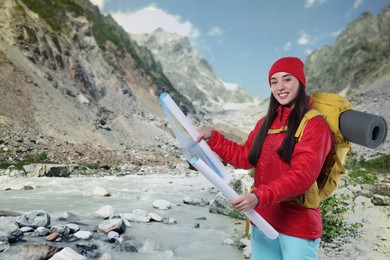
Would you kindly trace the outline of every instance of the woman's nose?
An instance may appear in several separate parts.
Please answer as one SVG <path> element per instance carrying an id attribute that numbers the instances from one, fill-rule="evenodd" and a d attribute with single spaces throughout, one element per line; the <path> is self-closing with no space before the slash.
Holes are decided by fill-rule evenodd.
<path id="1" fill-rule="evenodd" d="M 285 88 L 284 84 L 282 83 L 278 83 L 277 88 L 279 90 L 284 90 Z"/>

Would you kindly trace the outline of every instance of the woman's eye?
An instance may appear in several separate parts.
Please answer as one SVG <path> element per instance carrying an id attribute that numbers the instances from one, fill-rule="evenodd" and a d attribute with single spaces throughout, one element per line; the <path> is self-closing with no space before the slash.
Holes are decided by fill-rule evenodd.
<path id="1" fill-rule="evenodd" d="M 285 78 L 286 83 L 287 82 L 291 81 L 291 78 Z"/>

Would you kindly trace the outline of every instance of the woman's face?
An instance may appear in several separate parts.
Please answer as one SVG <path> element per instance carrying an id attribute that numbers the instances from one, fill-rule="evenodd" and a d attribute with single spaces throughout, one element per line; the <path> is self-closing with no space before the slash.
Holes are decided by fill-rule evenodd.
<path id="1" fill-rule="evenodd" d="M 297 96 L 299 91 L 299 87 L 300 83 L 299 83 L 298 79 L 291 74 L 286 72 L 277 72 L 271 76 L 270 82 L 271 84 L 271 91 L 276 100 L 282 105 L 288 107 L 292 109 L 295 104 L 295 99 Z"/>

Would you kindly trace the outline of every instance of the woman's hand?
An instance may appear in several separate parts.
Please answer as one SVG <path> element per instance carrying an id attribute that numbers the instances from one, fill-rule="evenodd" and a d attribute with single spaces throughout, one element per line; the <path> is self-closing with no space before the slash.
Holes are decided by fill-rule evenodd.
<path id="1" fill-rule="evenodd" d="M 200 131 L 198 137 L 196 138 L 196 142 L 200 142 L 203 139 L 207 141 L 211 138 L 212 134 L 211 131 Z"/>
<path id="2" fill-rule="evenodd" d="M 242 194 L 238 197 L 230 202 L 232 206 L 236 209 L 241 212 L 244 212 L 254 208 L 258 205 L 259 202 L 257 196 L 253 193 L 245 193 L 247 194 Z"/>

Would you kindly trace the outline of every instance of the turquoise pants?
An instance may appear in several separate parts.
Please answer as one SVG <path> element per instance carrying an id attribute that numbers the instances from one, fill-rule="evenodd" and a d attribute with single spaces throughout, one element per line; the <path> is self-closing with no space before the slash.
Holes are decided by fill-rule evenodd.
<path id="1" fill-rule="evenodd" d="M 317 256 L 320 242 L 320 238 L 313 240 L 299 238 L 280 234 L 278 238 L 274 240 L 270 239 L 263 234 L 257 227 L 252 227 L 251 243 L 252 251 L 252 260 L 312 260 L 317 259 Z"/>

